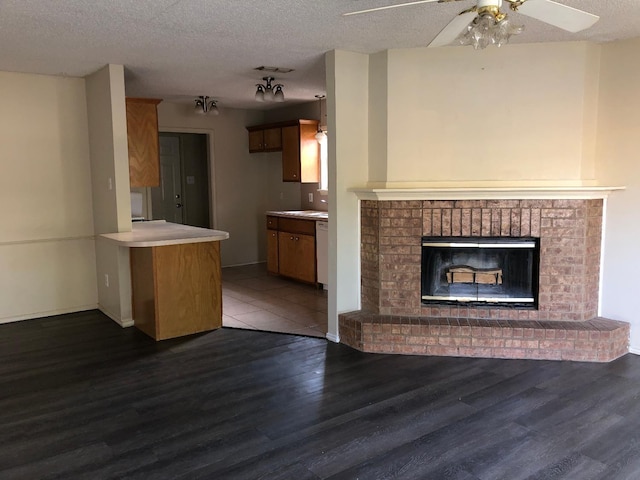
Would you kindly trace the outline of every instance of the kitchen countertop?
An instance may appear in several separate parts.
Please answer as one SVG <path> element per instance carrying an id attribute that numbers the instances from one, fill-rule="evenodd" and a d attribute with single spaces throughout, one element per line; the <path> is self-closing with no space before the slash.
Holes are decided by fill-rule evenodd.
<path id="1" fill-rule="evenodd" d="M 134 222 L 132 225 L 132 232 L 126 232 L 101 234 L 100 237 L 125 247 L 148 247 L 195 243 L 217 241 L 224 240 L 229 238 L 228 232 L 172 223 L 161 220 L 156 221 Z"/>
<path id="2" fill-rule="evenodd" d="M 288 217 L 304 219 L 311 220 L 328 220 L 328 212 L 324 211 L 310 210 L 289 210 L 285 211 L 266 211 L 267 215 L 271 216 L 284 217 Z"/>

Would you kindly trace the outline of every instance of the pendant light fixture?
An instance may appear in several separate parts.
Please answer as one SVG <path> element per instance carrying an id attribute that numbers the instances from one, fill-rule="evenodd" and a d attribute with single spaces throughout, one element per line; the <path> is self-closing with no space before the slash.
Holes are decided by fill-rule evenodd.
<path id="1" fill-rule="evenodd" d="M 275 78 L 273 77 L 267 76 L 262 78 L 265 84 L 256 84 L 257 89 L 255 95 L 255 100 L 259 102 L 284 102 L 284 94 L 283 89 L 284 85 L 280 84 L 271 85 Z"/>
<path id="2" fill-rule="evenodd" d="M 200 96 L 195 99 L 195 113 L 202 114 L 206 114 L 219 115 L 219 110 L 217 106 L 217 102 L 212 99 L 210 100 L 208 96 Z"/>
<path id="3" fill-rule="evenodd" d="M 316 140 L 320 143 L 321 143 L 326 140 L 327 136 L 326 132 L 321 129 L 322 117 L 322 101 L 325 97 L 325 95 L 315 95 L 316 98 L 318 98 L 319 106 L 319 118 L 318 129 L 315 135 Z"/>

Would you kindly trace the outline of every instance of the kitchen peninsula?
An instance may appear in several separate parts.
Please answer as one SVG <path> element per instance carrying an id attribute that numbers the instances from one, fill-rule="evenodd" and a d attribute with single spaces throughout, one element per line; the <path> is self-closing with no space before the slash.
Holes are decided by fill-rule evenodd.
<path id="1" fill-rule="evenodd" d="M 134 326 L 157 341 L 211 330 L 222 327 L 222 305 L 220 241 L 230 237 L 227 232 L 158 221 L 132 223 L 132 232 L 103 234 L 102 237 L 130 250 L 133 316 Z"/>

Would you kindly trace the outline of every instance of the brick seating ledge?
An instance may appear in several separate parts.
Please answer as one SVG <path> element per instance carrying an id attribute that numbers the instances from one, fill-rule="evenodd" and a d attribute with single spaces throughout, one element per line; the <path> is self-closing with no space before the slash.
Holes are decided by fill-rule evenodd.
<path id="1" fill-rule="evenodd" d="M 382 315 L 363 311 L 339 314 L 339 333 L 341 342 L 363 352 L 421 355 L 521 359 L 564 360 L 594 362 L 608 362 L 628 353 L 630 329 L 629 323 L 597 317 L 587 321 L 547 321 L 437 318 Z"/>

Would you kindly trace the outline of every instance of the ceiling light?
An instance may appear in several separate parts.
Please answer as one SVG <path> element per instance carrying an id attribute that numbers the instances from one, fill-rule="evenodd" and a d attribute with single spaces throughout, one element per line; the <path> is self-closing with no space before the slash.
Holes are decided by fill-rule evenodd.
<path id="1" fill-rule="evenodd" d="M 508 19 L 506 14 L 502 13 L 497 6 L 485 6 L 477 9 L 478 14 L 457 39 L 463 45 L 471 45 L 476 49 L 485 49 L 488 45 L 493 44 L 499 47 L 508 43 L 510 36 L 520 34 L 524 29 L 524 25 L 515 25 Z"/>
<path id="2" fill-rule="evenodd" d="M 318 129 L 315 135 L 316 140 L 320 143 L 326 141 L 327 137 L 326 132 L 322 130 L 320 125 L 322 121 L 322 101 L 325 97 L 325 95 L 315 95 L 316 98 L 318 98 L 319 104 L 319 109 L 320 113 L 319 118 Z"/>
<path id="3" fill-rule="evenodd" d="M 200 96 L 195 99 L 195 112 L 199 114 L 206 114 L 219 115 L 219 110 L 217 106 L 217 102 L 214 100 L 210 100 L 208 96 Z"/>
<path id="4" fill-rule="evenodd" d="M 265 81 L 265 84 L 256 84 L 257 89 L 255 95 L 255 100 L 259 102 L 273 102 L 284 102 L 284 98 L 283 85 L 279 84 L 272 85 L 272 83 L 276 78 L 268 76 L 261 79 Z"/>

